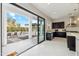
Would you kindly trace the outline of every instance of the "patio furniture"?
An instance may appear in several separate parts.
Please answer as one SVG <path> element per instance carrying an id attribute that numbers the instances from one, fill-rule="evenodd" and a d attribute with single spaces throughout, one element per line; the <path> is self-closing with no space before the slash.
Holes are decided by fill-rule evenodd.
<path id="1" fill-rule="evenodd" d="M 18 36 L 19 39 L 24 39 L 22 40 L 27 39 L 28 39 L 28 35 L 24 35 L 26 34 L 22 35 L 24 34 Z"/>
<path id="2" fill-rule="evenodd" d="M 11 36 L 11 33 L 7 33 L 7 36 Z"/>

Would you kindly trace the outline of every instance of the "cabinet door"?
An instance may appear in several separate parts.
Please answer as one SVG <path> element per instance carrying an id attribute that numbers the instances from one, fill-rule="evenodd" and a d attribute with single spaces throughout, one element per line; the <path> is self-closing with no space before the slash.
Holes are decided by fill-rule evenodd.
<path id="1" fill-rule="evenodd" d="M 51 40 L 52 38 L 52 34 L 50 33 L 46 33 L 46 40 Z"/>
<path id="2" fill-rule="evenodd" d="M 76 50 L 75 45 L 75 36 L 67 36 L 67 42 L 69 50 L 75 51 Z"/>

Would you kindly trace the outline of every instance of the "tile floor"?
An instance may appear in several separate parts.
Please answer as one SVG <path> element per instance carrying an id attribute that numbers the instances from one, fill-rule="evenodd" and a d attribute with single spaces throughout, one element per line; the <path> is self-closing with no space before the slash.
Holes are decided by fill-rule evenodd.
<path id="1" fill-rule="evenodd" d="M 3 50 L 2 53 L 4 56 L 8 54 L 8 53 L 12 51 L 16 51 L 17 53 L 18 54 L 22 52 L 30 47 L 31 47 L 37 44 L 37 38 L 32 38 L 34 39 L 28 39 L 20 41 L 14 43 L 8 44 L 2 47 Z"/>
<path id="2" fill-rule="evenodd" d="M 67 42 L 65 38 L 55 38 L 51 41 L 45 41 L 42 43 L 36 46 L 25 52 L 20 55 L 21 56 L 75 56 L 75 52 L 71 51 L 69 51 L 69 49 L 67 47 Z"/>

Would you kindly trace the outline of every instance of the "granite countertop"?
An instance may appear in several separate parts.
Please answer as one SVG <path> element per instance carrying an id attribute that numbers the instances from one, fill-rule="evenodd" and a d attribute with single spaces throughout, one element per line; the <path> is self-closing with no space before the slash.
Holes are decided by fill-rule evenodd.
<path id="1" fill-rule="evenodd" d="M 79 33 L 77 32 L 67 32 L 67 35 L 70 36 L 75 36 L 76 38 L 76 55 L 78 55 L 79 54 L 78 50 L 79 52 Z"/>
<path id="2" fill-rule="evenodd" d="M 78 40 L 79 38 L 79 33 L 74 33 L 76 32 L 72 33 L 74 32 L 67 32 L 67 36 L 75 36 Z"/>
<path id="3" fill-rule="evenodd" d="M 75 33 L 79 33 L 79 31 L 65 31 L 68 32 Z"/>

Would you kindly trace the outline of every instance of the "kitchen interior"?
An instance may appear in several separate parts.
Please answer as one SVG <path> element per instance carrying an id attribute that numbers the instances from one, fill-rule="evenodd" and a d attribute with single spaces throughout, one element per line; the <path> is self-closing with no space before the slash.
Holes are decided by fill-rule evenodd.
<path id="1" fill-rule="evenodd" d="M 73 9 L 73 13 L 69 13 L 67 19 L 69 20 L 64 19 L 66 20 L 62 19 L 64 20 L 59 20 L 52 22 L 51 27 L 51 29 L 48 29 L 46 35 L 46 39 L 51 41 L 52 40 L 56 37 L 66 38 L 67 40 L 66 39 L 67 43 L 67 48 L 71 51 L 75 52 L 75 55 L 79 55 L 79 16 L 77 12 L 79 11 L 78 9 Z M 50 26 L 47 27 L 50 28 Z"/>

